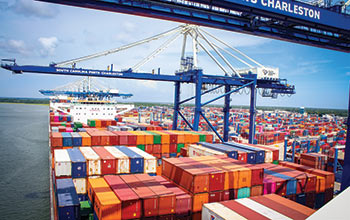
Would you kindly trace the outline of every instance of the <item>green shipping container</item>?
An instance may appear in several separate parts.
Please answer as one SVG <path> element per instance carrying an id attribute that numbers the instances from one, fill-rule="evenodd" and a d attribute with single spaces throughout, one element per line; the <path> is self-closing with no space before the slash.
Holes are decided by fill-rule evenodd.
<path id="1" fill-rule="evenodd" d="M 246 198 L 250 197 L 250 188 L 248 187 L 243 187 L 245 188 L 241 188 L 237 190 L 237 199 Z"/>
<path id="2" fill-rule="evenodd" d="M 96 125 L 95 120 L 92 120 L 88 119 L 88 126 L 93 127 L 97 126 Z"/>
<path id="3" fill-rule="evenodd" d="M 80 122 L 74 122 L 74 128 L 82 128 L 83 126 L 84 125 Z"/>
<path id="4" fill-rule="evenodd" d="M 66 126 L 66 122 L 61 122 L 61 126 L 67 127 Z"/>
<path id="5" fill-rule="evenodd" d="M 93 211 L 93 210 L 89 202 L 87 201 L 81 201 L 80 204 L 80 215 L 83 217 L 87 217 L 94 212 Z"/>
<path id="6" fill-rule="evenodd" d="M 88 220 L 94 220 L 94 216 L 92 212 L 90 215 L 89 213 L 89 217 Z"/>
<path id="7" fill-rule="evenodd" d="M 278 165 L 279 163 L 279 161 L 277 160 L 275 160 L 271 163 Z"/>
<path id="8" fill-rule="evenodd" d="M 153 135 L 153 138 L 154 144 L 161 144 L 161 135 L 155 133 L 150 131 L 147 131 L 145 132 Z"/>
<path id="9" fill-rule="evenodd" d="M 185 144 L 178 144 L 177 147 L 177 153 L 180 153 L 182 147 L 183 149 L 184 145 Z"/>
<path id="10" fill-rule="evenodd" d="M 137 145 L 137 149 L 138 148 L 142 150 L 145 151 L 145 145 Z"/>

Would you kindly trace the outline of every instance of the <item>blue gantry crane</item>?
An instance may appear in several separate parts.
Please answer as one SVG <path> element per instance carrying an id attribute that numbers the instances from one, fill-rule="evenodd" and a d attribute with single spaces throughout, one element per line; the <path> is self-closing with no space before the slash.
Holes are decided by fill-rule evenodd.
<path id="1" fill-rule="evenodd" d="M 107 100 L 118 97 L 122 97 L 124 99 L 132 97 L 134 95 L 127 93 L 121 93 L 115 89 L 110 89 L 104 86 L 100 83 L 90 77 L 85 77 L 87 78 L 80 79 L 76 81 L 60 87 L 54 89 L 48 90 L 39 90 L 40 93 L 44 95 L 53 97 L 63 95 L 68 97 L 72 97 L 80 99 L 90 99 Z"/>

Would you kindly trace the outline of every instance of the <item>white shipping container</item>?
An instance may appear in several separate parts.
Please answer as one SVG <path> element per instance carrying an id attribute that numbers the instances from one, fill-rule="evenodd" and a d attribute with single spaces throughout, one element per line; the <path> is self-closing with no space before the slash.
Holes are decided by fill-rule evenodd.
<path id="1" fill-rule="evenodd" d="M 273 152 L 270 150 L 265 149 L 265 163 L 272 163 L 273 161 Z"/>
<path id="2" fill-rule="evenodd" d="M 201 145 L 197 145 L 191 144 L 193 145 L 189 145 L 188 150 L 189 148 L 189 157 L 204 156 L 221 155 L 226 155 L 222 152 L 220 152 L 215 150 L 200 146 Z"/>
<path id="3" fill-rule="evenodd" d="M 292 219 L 278 212 L 263 205 L 255 201 L 248 198 L 244 198 L 242 199 L 234 200 L 247 207 L 248 207 L 258 213 L 270 219 L 281 220 L 290 220 Z"/>
<path id="4" fill-rule="evenodd" d="M 241 220 L 245 220 L 247 219 L 232 210 L 221 204 L 216 202 L 214 203 L 208 203 L 203 205 L 202 212 L 202 220 L 230 220 L 234 219 Z"/>
<path id="5" fill-rule="evenodd" d="M 62 149 L 56 149 L 58 150 L 54 150 L 55 172 L 56 177 L 65 176 L 71 176 L 71 160 L 67 151 L 68 150 Z"/>
<path id="6" fill-rule="evenodd" d="M 111 146 L 109 147 L 105 147 L 105 149 L 115 157 L 117 161 L 117 167 L 116 172 L 117 174 L 126 173 L 130 173 L 130 166 L 129 157 L 116 148 Z"/>
<path id="7" fill-rule="evenodd" d="M 100 158 L 94 150 L 90 147 L 79 147 L 80 150 L 85 158 L 87 162 L 87 174 L 88 176 L 95 175 L 101 175 L 101 162 Z"/>
<path id="8" fill-rule="evenodd" d="M 87 183 L 86 178 L 74 178 L 73 181 L 77 194 L 86 194 L 87 192 Z"/>
<path id="9" fill-rule="evenodd" d="M 147 173 L 156 173 L 157 159 L 157 158 L 140 149 L 136 147 L 130 147 L 128 148 L 134 151 L 134 152 L 138 154 L 144 158 L 144 172 Z"/>

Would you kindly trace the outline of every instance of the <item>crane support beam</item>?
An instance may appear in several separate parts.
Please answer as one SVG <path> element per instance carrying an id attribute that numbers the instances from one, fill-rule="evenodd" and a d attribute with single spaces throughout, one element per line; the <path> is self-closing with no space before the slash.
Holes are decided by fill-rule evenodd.
<path id="1" fill-rule="evenodd" d="M 286 41 L 346 52 L 350 52 L 350 16 L 346 14 L 336 12 L 297 1 L 287 0 L 277 0 L 273 1 L 263 0 L 212 0 L 210 1 L 200 0 L 185 1 L 175 0 L 87 0 L 83 1 L 79 0 L 39 0 L 41 1 L 68 5 L 102 10 L 136 15 L 180 22 L 195 24 L 217 28 Z"/>

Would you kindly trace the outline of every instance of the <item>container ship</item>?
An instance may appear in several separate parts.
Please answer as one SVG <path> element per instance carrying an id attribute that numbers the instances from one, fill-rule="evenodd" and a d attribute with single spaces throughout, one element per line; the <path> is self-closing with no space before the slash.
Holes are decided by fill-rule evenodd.
<path id="1" fill-rule="evenodd" d="M 50 165 L 51 219 L 235 219 L 306 219 L 333 198 L 336 176 L 330 163 L 332 147 L 340 145 L 344 139 L 344 128 L 339 125 L 343 119 L 325 118 L 297 113 L 279 112 L 260 112 L 257 117 L 258 124 L 254 144 L 248 144 L 245 138 L 246 129 L 244 127 L 247 119 L 245 110 L 232 110 L 230 142 L 221 143 L 204 125 L 200 126 L 200 131 L 191 131 L 183 125 L 179 130 L 171 130 L 169 123 L 173 111 L 166 107 L 153 107 L 135 108 L 118 115 L 114 108 L 113 118 L 104 118 L 92 111 L 82 119 L 77 112 L 98 104 L 102 113 L 108 113 L 108 104 L 91 100 L 59 101 L 51 98 L 50 111 Z M 211 121 L 220 124 L 220 117 L 216 114 L 217 108 L 210 107 L 206 111 Z M 191 115 L 193 111 L 184 107 L 185 114 Z M 332 138 L 328 137 L 325 131 L 332 133 Z M 140 115 L 148 122 L 143 124 Z M 309 139 L 317 135 L 318 139 Z"/>

